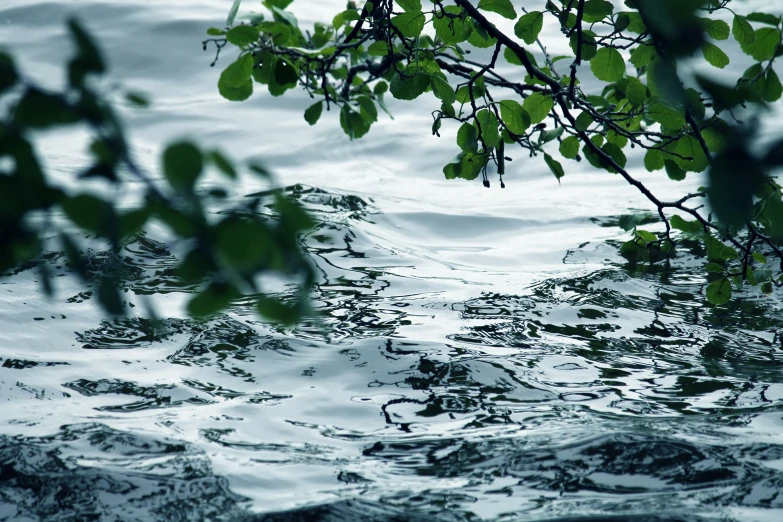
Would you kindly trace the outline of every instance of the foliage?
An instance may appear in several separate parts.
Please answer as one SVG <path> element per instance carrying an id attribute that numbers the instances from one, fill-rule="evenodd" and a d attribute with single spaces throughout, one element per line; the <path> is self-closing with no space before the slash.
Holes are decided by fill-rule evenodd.
<path id="1" fill-rule="evenodd" d="M 305 311 L 312 270 L 298 247 L 298 234 L 311 226 L 311 219 L 299 206 L 273 190 L 259 196 L 215 214 L 208 209 L 209 200 L 226 198 L 223 190 L 205 191 L 198 183 L 211 169 L 232 182 L 238 177 L 237 166 L 217 150 L 203 150 L 186 140 L 168 145 L 162 156 L 162 180 L 147 176 L 132 159 L 122 125 L 110 103 L 95 90 L 96 78 L 107 70 L 100 50 L 84 29 L 74 20 L 68 24 L 77 51 L 68 64 L 68 83 L 61 92 L 43 89 L 20 74 L 10 54 L 0 53 L 0 106 L 4 108 L 0 125 L 0 274 L 22 267 L 37 266 L 46 294 L 54 292 L 50 265 L 40 256 L 47 247 L 63 249 L 71 269 L 89 285 L 93 285 L 101 305 L 110 314 L 125 315 L 129 304 L 123 297 L 123 275 L 109 272 L 97 273 L 90 269 L 90 258 L 99 254 L 120 260 L 123 246 L 155 220 L 168 228 L 170 242 L 184 252 L 177 262 L 176 276 L 198 290 L 187 306 L 189 313 L 200 318 L 214 314 L 242 295 L 255 297 L 260 314 L 275 320 L 293 322 Z M 89 148 L 91 164 L 80 172 L 66 188 L 56 185 L 47 174 L 33 138 L 41 131 L 74 126 L 86 127 L 93 139 Z M 296 278 L 301 289 L 295 302 L 286 304 L 261 294 L 258 277 L 265 274 Z M 143 186 L 143 197 L 130 209 L 104 194 L 120 195 L 137 185 Z M 248 170 L 268 181 L 269 173 L 259 165 L 251 164 Z M 130 103 L 146 105 L 144 97 L 132 93 L 127 96 Z M 262 204 L 274 209 L 275 215 L 265 216 L 258 211 Z M 87 246 L 93 247 L 91 255 L 86 252 Z"/>
<path id="2" fill-rule="evenodd" d="M 783 163 L 783 139 L 760 154 L 754 144 L 757 118 L 783 95 L 783 87 L 773 66 L 781 53 L 781 17 L 766 13 L 739 13 L 744 4 L 730 0 L 625 0 L 621 7 L 605 0 L 535 0 L 519 11 L 510 0 L 372 0 L 359 7 L 352 2 L 331 20 L 304 31 L 288 8 L 292 0 L 264 0 L 268 14 L 256 14 L 246 23 L 233 23 L 240 0 L 236 1 L 226 29 L 212 28 L 204 45 L 215 44 L 218 54 L 227 43 L 239 48 L 239 57 L 222 71 L 217 87 L 226 99 L 239 102 L 251 96 L 258 83 L 276 97 L 299 86 L 317 101 L 305 110 L 305 121 L 314 126 L 326 109 L 337 108 L 342 129 L 351 139 L 363 137 L 386 109 L 385 96 L 408 101 L 430 93 L 436 100 L 432 131 L 437 136 L 444 123 L 457 125 L 456 156 L 442 168 L 446 178 L 472 180 L 481 176 L 485 188 L 490 186 L 488 172 L 497 170 L 501 185 L 516 144 L 529 157 L 541 157 L 559 181 L 567 171 L 557 156 L 617 174 L 648 198 L 663 225 L 661 232 L 642 230 L 632 218 L 625 224 L 633 236 L 622 251 L 635 262 L 668 262 L 684 243 L 697 242 L 704 250 L 711 281 L 705 296 L 715 305 L 725 304 L 744 281 L 768 293 L 782 284 L 783 201 L 772 171 Z M 709 186 L 670 202 L 660 199 L 627 170 L 628 157 L 642 154 L 646 171 L 660 171 L 676 182 L 706 170 Z M 725 46 L 735 45 L 745 70 L 731 85 L 704 73 L 682 74 L 679 65 L 687 62 L 695 71 L 731 65 Z M 574 55 L 552 57 L 539 37 L 545 25 L 559 29 Z M 498 28 L 503 18 L 513 21 L 512 32 Z M 513 65 L 521 74 L 507 77 L 501 73 Z M 781 262 L 776 270 L 770 256 Z"/>

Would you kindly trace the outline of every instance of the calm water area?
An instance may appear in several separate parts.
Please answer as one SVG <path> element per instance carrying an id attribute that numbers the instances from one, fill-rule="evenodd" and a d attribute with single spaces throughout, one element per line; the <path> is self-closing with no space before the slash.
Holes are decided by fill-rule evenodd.
<path id="1" fill-rule="evenodd" d="M 616 226 L 619 215 L 650 208 L 638 193 L 615 176 L 570 162 L 560 186 L 542 161 L 514 152 L 505 188 L 444 179 L 440 168 L 456 153 L 453 128 L 432 137 L 430 111 L 439 106 L 429 93 L 413 103 L 388 102 L 396 120 L 382 117 L 365 138 L 351 143 L 338 127 L 337 114 L 326 113 L 316 127 L 308 126 L 301 113 L 312 102 L 299 92 L 277 99 L 259 91 L 245 103 L 226 102 L 216 91 L 217 75 L 235 56 L 230 53 L 211 68 L 214 51 L 201 51 L 206 28 L 224 24 L 230 0 L 155 0 L 71 1 L 1 0 L 0 46 L 11 50 L 27 74 L 50 86 L 60 85 L 71 49 L 63 21 L 76 14 L 100 41 L 111 64 L 107 92 L 118 86 L 148 93 L 152 108 L 131 109 L 117 92 L 137 160 L 155 177 L 162 145 L 185 136 L 241 159 L 261 158 L 290 195 L 310 209 L 320 224 L 304 239 L 319 275 L 313 298 L 322 318 L 289 330 L 263 324 L 243 302 L 204 324 L 187 320 L 181 308 L 190 294 L 170 281 L 171 253 L 152 231 L 125 249 L 141 265 L 128 283 L 129 295 L 150 296 L 164 323 L 157 329 L 141 317 L 109 321 L 73 277 L 58 277 L 56 298 L 44 299 L 34 269 L 0 280 L 0 520 L 21 521 L 254 521 L 319 520 L 537 521 L 542 520 L 783 521 L 783 316 L 779 293 L 764 298 L 751 289 L 720 310 L 706 304 L 703 261 L 685 251 L 670 266 L 632 267 L 618 254 L 619 243 L 630 238 Z M 66 183 L 86 161 L 86 135 L 75 132 L 40 136 L 51 174 Z M 296 0 L 293 9 L 303 26 L 331 18 L 344 4 L 338 0 Z M 632 172 L 665 197 L 702 184 L 698 174 L 679 185 L 631 160 Z M 236 199 L 266 187 L 250 177 L 231 194 Z M 560 37 L 549 51 L 566 54 Z M 262 6 L 247 0 L 242 13 Z"/>

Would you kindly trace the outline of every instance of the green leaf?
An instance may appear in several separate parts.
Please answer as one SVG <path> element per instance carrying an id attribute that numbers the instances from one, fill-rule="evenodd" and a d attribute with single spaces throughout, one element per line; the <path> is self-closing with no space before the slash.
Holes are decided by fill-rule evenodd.
<path id="1" fill-rule="evenodd" d="M 621 79 L 625 73 L 625 62 L 621 54 L 614 48 L 605 47 L 598 50 L 590 62 L 590 66 L 593 73 L 599 80 L 610 82 L 615 82 Z"/>
<path id="2" fill-rule="evenodd" d="M 515 10 L 510 0 L 480 0 L 478 4 L 478 8 L 487 11 L 494 12 L 508 19 L 515 19 L 517 15 Z"/>
<path id="3" fill-rule="evenodd" d="M 475 20 L 472 20 L 472 28 L 473 28 L 468 37 L 467 42 L 477 48 L 487 48 L 495 46 L 497 44 L 497 40 L 493 37 L 491 37 L 484 27 Z"/>
<path id="4" fill-rule="evenodd" d="M 544 120 L 554 106 L 554 101 L 550 96 L 539 93 L 536 92 L 528 96 L 523 103 L 523 107 L 530 117 L 531 124 L 537 124 Z"/>
<path id="5" fill-rule="evenodd" d="M 278 59 L 275 64 L 274 71 L 274 82 L 270 81 L 269 87 L 270 93 L 274 96 L 279 96 L 286 90 L 296 86 L 299 79 L 298 72 L 294 66 L 284 59 Z"/>
<path id="6" fill-rule="evenodd" d="M 212 27 L 207 30 L 207 34 L 211 36 L 221 36 L 226 34 L 226 31 L 222 29 Z"/>
<path id="7" fill-rule="evenodd" d="M 676 141 L 675 152 L 681 157 L 675 156 L 674 160 L 680 168 L 686 171 L 695 172 L 703 172 L 709 165 L 707 157 L 697 138 L 693 136 L 687 135 Z"/>
<path id="8" fill-rule="evenodd" d="M 418 37 L 422 32 L 426 19 L 425 14 L 421 11 L 407 11 L 391 18 L 392 23 L 400 32 L 404 36 L 409 38 Z"/>
<path id="9" fill-rule="evenodd" d="M 450 18 L 446 16 L 437 17 L 437 15 L 433 17 L 433 26 L 437 35 L 445 44 L 450 45 L 456 44 L 466 41 L 472 29 L 472 23 L 469 23 L 468 17 L 463 15 L 462 18 Z M 444 12 L 454 15 L 462 15 L 462 8 L 455 6 L 446 6 Z"/>
<path id="10" fill-rule="evenodd" d="M 360 138 L 369 132 L 370 125 L 364 119 L 361 114 L 351 109 L 347 103 L 343 105 L 340 114 L 340 124 L 345 134 L 349 136 L 351 140 Z"/>
<path id="11" fill-rule="evenodd" d="M 535 43 L 543 26 L 543 13 L 539 11 L 531 11 L 521 16 L 514 26 L 515 35 L 526 43 L 531 44 Z"/>
<path id="12" fill-rule="evenodd" d="M 721 69 L 727 66 L 730 62 L 728 55 L 715 45 L 709 42 L 703 42 L 701 47 L 703 55 L 707 62 L 716 67 Z"/>
<path id="13" fill-rule="evenodd" d="M 629 78 L 629 82 L 626 88 L 626 96 L 628 100 L 633 106 L 638 107 L 642 105 L 647 99 L 647 89 L 642 83 L 635 78 Z"/>
<path id="14" fill-rule="evenodd" d="M 511 133 L 519 136 L 524 134 L 531 124 L 531 118 L 527 111 L 519 103 L 514 100 L 503 100 L 499 102 L 501 119 Z"/>
<path id="15" fill-rule="evenodd" d="M 454 89 L 449 84 L 445 76 L 433 75 L 431 81 L 431 85 L 434 95 L 443 102 L 450 105 L 456 101 L 456 97 Z"/>
<path id="16" fill-rule="evenodd" d="M 396 0 L 396 3 L 405 11 L 421 11 L 422 7 L 421 0 Z"/>
<path id="17" fill-rule="evenodd" d="M 763 98 L 766 101 L 771 103 L 779 100 L 783 94 L 783 86 L 776 72 L 771 68 L 769 68 L 766 74 L 764 85 Z"/>
<path id="18" fill-rule="evenodd" d="M 711 273 L 725 273 L 727 268 L 717 263 L 711 262 L 710 262 L 705 265 L 705 268 L 706 272 Z"/>
<path id="19" fill-rule="evenodd" d="M 753 252 L 752 255 L 753 259 L 757 262 L 761 264 L 765 264 L 768 262 L 767 261 L 766 257 L 762 254 L 758 252 Z"/>
<path id="20" fill-rule="evenodd" d="M 653 120 L 659 123 L 668 129 L 677 130 L 681 128 L 685 125 L 685 116 L 681 111 L 670 106 L 662 102 L 658 101 L 653 103 L 647 107 L 646 115 Z"/>
<path id="21" fill-rule="evenodd" d="M 708 36 L 716 40 L 726 40 L 730 34 L 730 29 L 727 23 L 723 20 L 706 18 L 699 18 L 698 20 L 699 24 Z"/>
<path id="22" fill-rule="evenodd" d="M 675 214 L 670 219 L 670 223 L 673 228 L 682 232 L 687 237 L 695 237 L 704 233 L 704 228 L 702 224 L 695 220 L 691 221 L 686 221 L 680 216 Z"/>
<path id="23" fill-rule="evenodd" d="M 575 136 L 569 136 L 561 141 L 559 148 L 559 150 L 562 156 L 568 159 L 574 159 L 578 155 L 579 149 L 579 139 Z"/>
<path id="24" fill-rule="evenodd" d="M 469 123 L 465 122 L 460 127 L 457 134 L 457 145 L 465 152 L 469 152 L 476 153 L 478 150 L 478 132 L 475 126 Z"/>
<path id="25" fill-rule="evenodd" d="M 377 121 L 378 112 L 374 101 L 368 95 L 362 95 L 364 96 L 359 96 L 356 100 L 360 107 L 361 114 L 368 126 Z"/>
<path id="26" fill-rule="evenodd" d="M 177 142 L 168 146 L 163 155 L 163 171 L 170 185 L 176 190 L 183 193 L 191 193 L 194 185 L 196 181 L 203 169 L 203 160 L 201 152 L 196 146 L 189 142 Z"/>
<path id="27" fill-rule="evenodd" d="M 739 15 L 735 15 L 733 21 L 732 27 L 734 38 L 739 44 L 747 46 L 755 41 L 755 32 L 752 26 L 745 17 Z"/>
<path id="28" fill-rule="evenodd" d="M 545 153 L 544 158 L 545 162 L 548 166 L 558 181 L 564 176 L 564 171 L 562 165 L 550 155 Z"/>
<path id="29" fill-rule="evenodd" d="M 581 45 L 581 58 L 585 61 L 590 61 L 595 57 L 597 50 L 597 45 L 594 32 L 587 30 L 583 30 Z M 578 34 L 574 31 L 569 40 L 569 44 L 574 53 L 577 53 Z"/>
<path id="30" fill-rule="evenodd" d="M 253 92 L 253 85 L 252 80 L 248 79 L 246 82 L 238 86 L 233 86 L 227 85 L 220 79 L 218 83 L 218 89 L 221 96 L 230 101 L 243 101 L 249 98 Z"/>
<path id="31" fill-rule="evenodd" d="M 628 30 L 633 33 L 640 34 L 647 32 L 647 27 L 644 23 L 644 21 L 639 13 L 635 11 L 624 11 L 622 14 L 626 15 L 632 21 L 628 25 Z"/>
<path id="32" fill-rule="evenodd" d="M 258 41 L 260 34 L 258 28 L 248 25 L 240 25 L 229 30 L 226 34 L 226 39 L 231 43 L 240 47 L 243 47 L 249 45 Z"/>
<path id="33" fill-rule="evenodd" d="M 476 122 L 480 129 L 480 136 L 488 148 L 494 148 L 500 141 L 500 137 L 498 129 L 498 122 L 494 113 L 486 108 L 477 113 L 476 118 Z"/>
<path id="34" fill-rule="evenodd" d="M 732 288 L 731 284 L 727 278 L 722 278 L 709 284 L 706 289 L 706 296 L 708 301 L 712 304 L 719 306 L 725 304 L 730 301 L 732 294 Z"/>
<path id="35" fill-rule="evenodd" d="M 251 53 L 246 53 L 241 56 L 234 62 L 228 65 L 220 75 L 219 83 L 227 87 L 239 88 L 250 80 L 254 65 L 254 59 Z"/>
<path id="36" fill-rule="evenodd" d="M 367 49 L 368 54 L 372 56 L 377 56 L 381 57 L 385 56 L 389 53 L 389 49 L 388 44 L 384 41 L 376 41 L 371 44 Z"/>
<path id="37" fill-rule="evenodd" d="M 648 149 L 645 154 L 644 161 L 644 165 L 647 171 L 651 172 L 665 168 L 664 167 L 664 160 L 663 155 L 660 150 L 656 149 Z"/>
<path id="38" fill-rule="evenodd" d="M 665 158 L 664 163 L 664 167 L 668 177 L 675 181 L 683 181 L 686 177 L 686 172 L 674 161 Z"/>
<path id="39" fill-rule="evenodd" d="M 311 126 L 316 124 L 322 113 L 323 109 L 323 101 L 319 101 L 307 108 L 304 113 L 304 118 L 307 122 Z"/>
<path id="40" fill-rule="evenodd" d="M 476 154 L 467 152 L 458 154 L 451 162 L 444 167 L 443 171 L 446 179 L 454 179 L 459 178 L 469 180 L 476 179 L 488 162 L 489 158 L 489 154 Z"/>
<path id="41" fill-rule="evenodd" d="M 767 24 L 775 27 L 780 24 L 780 17 L 772 15 L 767 13 L 754 12 L 747 15 L 747 19 L 751 21 Z"/>
<path id="42" fill-rule="evenodd" d="M 413 100 L 425 92 L 430 85 L 430 75 L 421 71 L 419 66 L 414 62 L 405 68 L 401 74 L 395 73 L 390 84 L 390 92 L 394 98 L 404 100 Z"/>
<path id="43" fill-rule="evenodd" d="M 576 117 L 575 125 L 576 129 L 580 131 L 584 131 L 588 129 L 594 122 L 592 117 L 587 111 L 583 111 Z"/>
<path id="44" fill-rule="evenodd" d="M 600 21 L 613 13 L 613 5 L 609 2 L 605 0 L 587 0 L 584 4 L 583 19 L 585 22 L 592 23 Z"/>
<path id="45" fill-rule="evenodd" d="M 647 43 L 649 44 L 640 44 L 631 51 L 630 60 L 633 66 L 639 69 L 648 66 L 657 55 L 654 45 Z"/>
<path id="46" fill-rule="evenodd" d="M 780 31 L 775 28 L 769 28 L 765 27 L 755 31 L 755 40 L 749 44 L 741 45 L 741 48 L 744 53 L 752 57 L 757 61 L 761 62 L 773 58 L 780 42 Z"/>

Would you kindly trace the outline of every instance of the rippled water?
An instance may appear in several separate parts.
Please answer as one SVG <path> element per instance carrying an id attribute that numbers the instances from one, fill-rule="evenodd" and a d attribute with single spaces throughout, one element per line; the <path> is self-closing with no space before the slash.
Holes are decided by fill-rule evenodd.
<path id="1" fill-rule="evenodd" d="M 259 94 L 244 104 L 229 104 L 216 95 L 217 72 L 199 46 L 205 28 L 221 23 L 230 2 L 125 0 L 107 3 L 6 0 L 0 8 L 0 41 L 16 53 L 30 74 L 53 85 L 62 80 L 60 65 L 69 52 L 61 20 L 76 12 L 101 39 L 111 58 L 114 80 L 152 94 L 155 107 L 146 111 L 124 110 L 140 161 L 154 174 L 160 144 L 183 134 L 222 147 L 238 157 L 260 156 L 277 172 L 288 193 L 311 209 L 320 223 L 305 239 L 320 274 L 314 298 L 322 318 L 289 331 L 264 325 L 239 301 L 228 314 L 201 324 L 184 319 L 180 306 L 191 290 L 170 279 L 171 253 L 152 231 L 125 249 L 140 267 L 129 274 L 128 295 L 149 296 L 164 319 L 159 326 L 140 318 L 105 321 L 87 291 L 63 276 L 53 301 L 41 298 L 34 270 L 0 280 L 0 439 L 0 520 L 456 520 L 709 520 L 776 521 L 783 519 L 783 317 L 778 299 L 747 294 L 721 310 L 706 305 L 700 261 L 685 249 L 672 266 L 630 266 L 618 253 L 617 216 L 647 205 L 615 176 L 571 168 L 559 187 L 541 162 L 514 161 L 505 190 L 441 179 L 440 166 L 453 155 L 451 139 L 429 136 L 429 100 L 391 106 L 397 120 L 380 122 L 366 138 L 352 144 L 342 135 L 333 114 L 311 130 L 300 115 L 307 101 L 302 95 L 275 99 Z M 42 136 L 51 170 L 64 178 L 84 162 L 84 135 Z M 328 16 L 341 2 L 299 2 L 302 23 Z M 636 172 L 659 192 L 683 190 L 659 176 Z M 234 197 L 259 189 L 249 181 Z M 105 260 L 94 258 L 94 270 L 105 270 Z M 54 251 L 50 261 L 65 275 Z"/>

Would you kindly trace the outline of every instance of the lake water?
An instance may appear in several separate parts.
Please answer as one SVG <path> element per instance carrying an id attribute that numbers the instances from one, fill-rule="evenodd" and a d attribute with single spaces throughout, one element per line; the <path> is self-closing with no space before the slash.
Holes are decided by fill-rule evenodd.
<path id="1" fill-rule="evenodd" d="M 180 306 L 188 294 L 165 278 L 172 259 L 152 235 L 129 245 L 126 253 L 145 265 L 128 284 L 131 294 L 151 294 L 165 326 L 157 330 L 142 318 L 106 321 L 88 295 L 70 277 L 57 278 L 57 298 L 44 300 L 34 271 L 24 271 L 0 282 L 0 520 L 151 520 L 427 520 L 431 521 L 628 520 L 783 521 L 783 320 L 778 295 L 764 299 L 751 290 L 721 310 L 706 305 L 701 261 L 684 253 L 671 266 L 637 271 L 618 255 L 618 243 L 628 238 L 613 224 L 632 209 L 650 210 L 644 199 L 617 177 L 570 164 L 560 186 L 541 162 L 516 153 L 503 189 L 444 179 L 440 169 L 455 153 L 452 128 L 439 139 L 430 134 L 430 111 L 437 106 L 429 94 L 414 103 L 390 103 L 396 121 L 382 118 L 365 139 L 350 143 L 330 113 L 311 129 L 301 117 L 309 99 L 296 94 L 277 99 L 261 94 L 237 105 L 219 98 L 212 52 L 200 50 L 205 29 L 222 24 L 231 1 L 171 0 L 66 1 L 4 0 L 0 6 L 0 45 L 11 49 L 26 72 L 51 86 L 63 81 L 62 63 L 71 52 L 62 21 L 76 13 L 97 36 L 111 60 L 113 82 L 152 95 L 151 110 L 123 109 L 137 159 L 154 175 L 162 143 L 185 136 L 224 149 L 236 158 L 262 157 L 291 195 L 305 204 L 320 222 L 305 240 L 320 275 L 314 298 L 323 319 L 289 331 L 264 325 L 241 303 L 206 324 L 185 320 Z M 84 162 L 85 136 L 75 133 L 41 137 L 50 170 L 63 181 Z M 296 2 L 301 24 L 331 18 L 343 1 Z M 660 174 L 641 173 L 637 157 L 633 172 L 664 196 L 684 190 Z M 233 195 L 237 198 L 263 187 L 250 179 Z"/>

